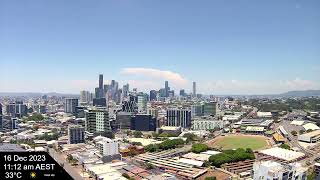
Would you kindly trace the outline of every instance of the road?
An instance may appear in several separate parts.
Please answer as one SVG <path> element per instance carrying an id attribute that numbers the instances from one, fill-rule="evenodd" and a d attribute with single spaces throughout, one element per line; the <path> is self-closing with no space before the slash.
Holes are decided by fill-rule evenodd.
<path id="1" fill-rule="evenodd" d="M 60 164 L 64 164 L 63 168 L 66 170 L 66 171 L 73 179 L 78 180 L 84 180 L 84 178 L 76 171 L 74 169 L 68 162 L 66 162 L 65 158 L 57 153 L 54 149 L 50 148 L 48 150 L 49 155 L 58 163 Z"/>

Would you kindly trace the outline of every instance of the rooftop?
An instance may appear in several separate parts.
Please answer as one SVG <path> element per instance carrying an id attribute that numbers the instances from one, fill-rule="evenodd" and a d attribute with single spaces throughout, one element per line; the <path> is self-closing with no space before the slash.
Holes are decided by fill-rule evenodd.
<path id="1" fill-rule="evenodd" d="M 282 160 L 288 161 L 292 161 L 296 160 L 305 156 L 305 154 L 303 153 L 294 151 L 281 148 L 277 147 L 273 147 L 275 148 L 265 149 L 267 150 L 261 150 L 260 153 L 270 156 L 275 157 Z"/>

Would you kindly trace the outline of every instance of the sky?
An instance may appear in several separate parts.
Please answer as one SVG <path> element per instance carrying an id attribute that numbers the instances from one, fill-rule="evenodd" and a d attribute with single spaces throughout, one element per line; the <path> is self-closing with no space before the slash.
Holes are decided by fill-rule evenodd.
<path id="1" fill-rule="evenodd" d="M 248 0 L 138 0 L 56 0 L 52 1 L 34 0 L 23 1 L 15 0 L 0 0 L 0 92 L 48 92 L 77 93 L 81 90 L 93 91 L 98 84 L 98 74 L 103 73 L 106 84 L 112 79 L 118 80 L 120 84 L 129 83 L 131 88 L 135 87 L 144 92 L 164 87 L 164 81 L 169 80 L 169 86 L 178 92 L 181 88 L 191 93 L 193 81 L 197 82 L 197 92 L 205 94 L 267 94 L 280 93 L 292 90 L 320 89 L 320 0 L 270 0 L 266 1 Z"/>

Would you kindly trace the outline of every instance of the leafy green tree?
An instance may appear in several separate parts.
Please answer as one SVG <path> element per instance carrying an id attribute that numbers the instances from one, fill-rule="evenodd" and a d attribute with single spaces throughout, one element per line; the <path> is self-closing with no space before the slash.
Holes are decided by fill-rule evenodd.
<path id="1" fill-rule="evenodd" d="M 289 145 L 287 144 L 281 144 L 279 147 L 281 148 L 290 150 L 291 149 Z"/>
<path id="2" fill-rule="evenodd" d="M 304 134 L 305 132 L 305 130 L 301 130 L 300 129 L 299 134 Z"/>
<path id="3" fill-rule="evenodd" d="M 44 120 L 44 117 L 40 114 L 31 114 L 33 115 L 29 116 L 27 120 L 30 121 L 36 121 L 36 122 Z"/>
<path id="4" fill-rule="evenodd" d="M 150 170 L 155 168 L 155 166 L 154 165 L 150 163 L 146 163 L 145 165 L 147 170 Z"/>
<path id="5" fill-rule="evenodd" d="M 70 163 L 73 159 L 72 155 L 68 155 L 67 157 L 67 161 Z"/>
<path id="6" fill-rule="evenodd" d="M 297 131 L 291 131 L 291 133 L 293 136 L 297 136 L 298 132 L 297 134 Z"/>
<path id="7" fill-rule="evenodd" d="M 160 150 L 159 147 L 159 145 L 155 144 L 152 144 L 148 145 L 144 147 L 145 151 L 150 152 L 156 152 Z"/>
<path id="8" fill-rule="evenodd" d="M 187 133 L 182 136 L 185 138 L 187 138 L 187 142 L 195 141 L 197 137 L 195 134 L 191 133 Z"/>
<path id="9" fill-rule="evenodd" d="M 202 144 L 198 143 L 197 144 L 193 144 L 191 150 L 192 152 L 196 153 L 200 153 L 208 150 L 208 146 L 206 144 Z"/>
<path id="10" fill-rule="evenodd" d="M 216 180 L 216 177 L 214 176 L 210 176 L 212 177 L 205 177 L 205 180 Z"/>
<path id="11" fill-rule="evenodd" d="M 142 133 L 141 131 L 135 131 L 133 134 L 134 137 L 137 138 L 141 138 L 143 134 Z"/>
<path id="12" fill-rule="evenodd" d="M 226 150 L 219 154 L 211 156 L 209 159 L 213 166 L 219 167 L 223 164 L 227 163 L 243 161 L 249 159 L 255 159 L 254 153 L 249 151 L 251 150 L 245 150 L 242 148 L 238 148 L 240 149 L 232 150 Z"/>
<path id="13" fill-rule="evenodd" d="M 307 132 L 308 133 L 312 132 L 313 130 L 312 129 L 308 129 Z"/>
<path id="14" fill-rule="evenodd" d="M 152 135 L 152 137 L 157 138 L 159 137 L 159 134 L 155 132 L 153 132 Z"/>

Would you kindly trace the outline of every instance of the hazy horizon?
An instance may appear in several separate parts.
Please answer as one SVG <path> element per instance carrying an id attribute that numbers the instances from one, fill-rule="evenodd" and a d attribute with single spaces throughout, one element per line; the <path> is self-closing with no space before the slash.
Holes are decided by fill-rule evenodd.
<path id="1" fill-rule="evenodd" d="M 49 2 L 39 0 L 21 1 L 0 1 L 0 59 L 1 74 L 0 79 L 0 92 L 54 92 L 77 93 L 81 90 L 93 91 L 98 84 L 98 74 L 103 73 L 106 83 L 112 79 L 117 81 L 122 85 L 129 82 L 131 88 L 136 87 L 140 91 L 157 90 L 164 86 L 164 81 L 168 80 L 171 88 L 175 89 L 177 94 L 181 88 L 191 93 L 193 81 L 197 82 L 197 92 L 204 94 L 276 94 L 294 90 L 320 89 L 320 1 L 315 0 L 307 1 L 237 1 L 230 2 L 205 0 L 200 2 L 196 1 L 98 1 L 58 0 Z"/>

